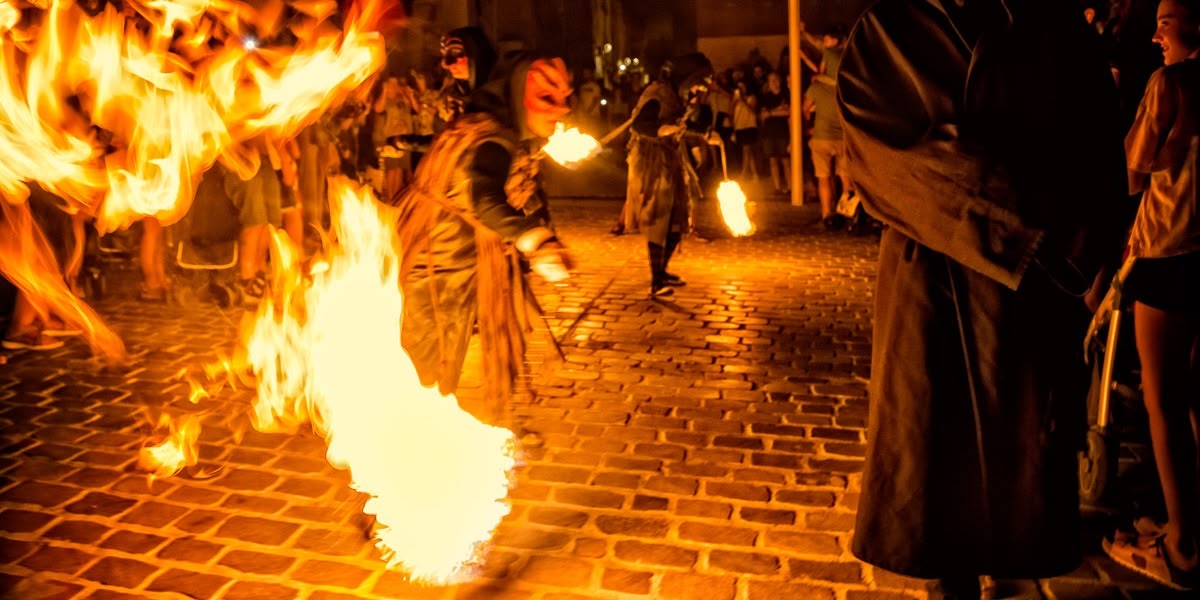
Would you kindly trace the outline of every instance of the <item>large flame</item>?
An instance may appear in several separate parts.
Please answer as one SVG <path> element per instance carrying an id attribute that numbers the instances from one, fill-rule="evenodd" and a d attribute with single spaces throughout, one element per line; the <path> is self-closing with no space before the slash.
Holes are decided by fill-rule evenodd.
<path id="1" fill-rule="evenodd" d="M 276 295 L 262 303 L 247 342 L 247 352 L 259 381 L 253 420 L 257 430 L 286 432 L 307 421 L 327 440 L 330 464 L 350 470 L 354 488 L 370 496 L 363 512 L 376 516 L 376 542 L 389 566 L 409 571 L 414 579 L 444 584 L 469 578 L 483 559 L 485 544 L 509 508 L 506 499 L 516 440 L 508 430 L 483 424 L 459 408 L 456 399 L 421 386 L 412 363 L 400 345 L 399 253 L 396 218 L 364 188 L 355 188 L 345 179 L 331 181 L 330 204 L 334 222 L 334 239 L 325 256 L 316 261 L 304 277 L 287 236 L 276 235 Z"/>
<path id="2" fill-rule="evenodd" d="M 721 214 L 726 226 L 735 237 L 741 237 L 749 235 L 755 231 L 755 227 L 747 212 L 747 199 L 741 188 L 735 181 L 725 180 L 718 185 L 717 195 Z"/>
<path id="3" fill-rule="evenodd" d="M 560 164 L 566 166 L 572 166 L 589 158 L 599 151 L 600 145 L 594 137 L 583 133 L 574 128 L 564 130 L 562 122 L 556 124 L 555 133 L 550 136 L 541 151 Z"/>

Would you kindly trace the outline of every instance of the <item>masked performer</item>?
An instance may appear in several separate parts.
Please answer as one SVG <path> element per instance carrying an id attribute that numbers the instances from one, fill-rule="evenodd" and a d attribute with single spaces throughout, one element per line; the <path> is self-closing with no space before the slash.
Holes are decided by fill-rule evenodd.
<path id="1" fill-rule="evenodd" d="M 474 94 L 464 113 L 435 138 L 431 151 L 422 162 L 408 191 L 399 199 L 401 243 L 405 253 L 401 279 L 405 296 L 402 340 L 424 385 L 437 385 L 442 394 L 454 393 L 459 385 L 470 339 L 478 325 L 484 382 L 482 404 L 462 406 L 485 423 L 503 424 L 516 378 L 524 369 L 526 338 L 532 327 L 523 271 L 527 266 L 550 282 L 567 278 L 567 255 L 555 236 L 537 168 L 537 150 L 569 110 L 567 76 L 562 60 L 517 55 L 497 69 L 497 76 Z"/>
<path id="2" fill-rule="evenodd" d="M 441 39 L 440 48 L 443 68 L 449 73 L 451 79 L 442 89 L 442 102 L 439 108 L 439 115 L 442 120 L 448 123 L 461 114 L 472 92 L 489 79 L 490 73 L 497 61 L 496 51 L 482 30 L 474 26 L 455 29 L 445 34 Z"/>
<path id="3" fill-rule="evenodd" d="M 673 286 L 684 285 L 679 277 L 666 271 L 672 256 L 689 227 L 691 206 L 700 193 L 698 178 L 691 164 L 683 137 L 686 132 L 687 110 L 697 106 L 689 100 L 697 97 L 696 92 L 704 88 L 712 74 L 711 64 L 703 54 L 694 53 L 671 60 L 661 71 L 659 78 L 644 90 L 634 110 L 628 158 L 628 186 L 623 218 L 625 227 L 630 230 L 641 230 L 646 235 L 651 276 L 651 297 L 673 294 Z"/>
<path id="4" fill-rule="evenodd" d="M 1068 572 L 1080 562 L 1077 456 L 1085 429 L 1086 378 L 1081 345 L 1089 315 L 1081 298 L 1106 255 L 1122 245 L 1118 215 L 1124 187 L 1115 90 L 1103 56 L 1073 2 L 1034 0 L 882 0 L 864 14 L 851 36 L 839 73 L 838 89 L 851 174 L 866 210 L 889 226 L 881 241 L 876 299 L 867 456 L 852 552 L 866 563 L 911 576 L 941 580 L 942 591 L 956 597 L 979 597 L 979 575 L 1003 579 L 1037 579 Z"/>

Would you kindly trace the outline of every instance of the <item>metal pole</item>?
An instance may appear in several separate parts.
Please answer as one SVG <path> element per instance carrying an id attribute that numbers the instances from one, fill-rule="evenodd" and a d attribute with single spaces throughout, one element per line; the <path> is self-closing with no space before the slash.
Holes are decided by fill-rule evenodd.
<path id="1" fill-rule="evenodd" d="M 788 83 L 790 94 L 790 144 L 791 202 L 792 206 L 802 206 L 804 201 L 803 152 L 802 130 L 803 124 L 802 114 L 801 65 L 800 52 L 802 52 L 800 28 L 800 0 L 788 0 L 789 42 L 789 79 Z"/>

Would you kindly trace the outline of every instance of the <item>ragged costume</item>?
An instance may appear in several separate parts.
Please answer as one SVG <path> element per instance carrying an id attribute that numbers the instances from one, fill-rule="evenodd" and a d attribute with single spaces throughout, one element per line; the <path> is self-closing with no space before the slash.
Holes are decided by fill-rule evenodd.
<path id="1" fill-rule="evenodd" d="M 989 575 L 998 578 L 1048 577 L 1070 571 L 1080 560 L 1077 457 L 1086 427 L 1086 376 L 1081 345 L 1089 315 L 1081 298 L 1105 257 L 1122 244 L 1119 203 L 1123 201 L 1124 177 L 1115 91 L 1104 57 L 1072 0 L 882 0 L 863 15 L 851 36 L 839 72 L 838 90 L 851 176 L 867 211 L 887 225 L 880 247 L 874 327 L 867 456 L 852 551 L 859 559 L 891 571 L 926 579 Z"/>
<path id="2" fill-rule="evenodd" d="M 684 126 L 686 107 L 680 97 L 695 85 L 703 85 L 712 73 L 711 64 L 703 54 L 695 53 L 673 59 L 664 69 L 664 76 L 652 83 L 643 91 L 633 111 L 628 157 L 628 183 L 624 216 L 626 229 L 640 230 L 646 235 L 652 279 L 652 293 L 666 285 L 667 267 L 683 235 L 688 230 L 692 205 L 700 195 L 699 180 L 691 165 L 687 147 L 682 138 L 683 130 L 666 132 L 662 129 Z"/>
<path id="3" fill-rule="evenodd" d="M 455 393 L 459 385 L 470 339 L 478 326 L 483 364 L 484 385 L 482 405 L 463 406 L 482 421 L 501 425 L 506 419 L 513 387 L 525 366 L 526 339 L 539 315 L 530 314 L 530 298 L 522 271 L 525 259 L 557 243 L 537 168 L 536 147 L 542 140 L 531 134 L 525 124 L 527 75 L 533 62 L 515 56 L 498 68 L 495 79 L 474 94 L 466 112 L 440 133 L 415 174 L 414 183 L 394 202 L 400 208 L 400 235 L 403 258 L 401 280 L 404 296 L 402 344 L 409 354 L 424 385 L 436 385 L 443 394 Z M 561 87 L 549 95 L 560 95 L 565 114 L 566 94 L 564 68 Z"/>

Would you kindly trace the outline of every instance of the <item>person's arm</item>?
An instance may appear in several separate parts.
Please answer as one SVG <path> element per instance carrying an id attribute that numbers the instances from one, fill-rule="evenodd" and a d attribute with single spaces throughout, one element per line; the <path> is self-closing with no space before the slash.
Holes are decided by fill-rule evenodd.
<path id="1" fill-rule="evenodd" d="M 965 59 L 954 55 L 954 45 L 942 32 L 897 4 L 880 5 L 864 14 L 847 46 L 839 74 L 838 96 L 851 178 L 868 212 L 904 235 L 1012 289 L 1017 288 L 1044 237 L 1044 232 L 1026 225 L 1015 210 L 1016 196 L 1005 173 L 989 168 L 987 158 L 978 150 L 959 141 L 956 102 L 964 94 L 955 68 L 966 74 Z M 938 55 L 947 65 L 934 70 L 923 59 L 925 46 L 934 46 L 945 41 L 949 47 Z M 882 6 L 893 7 L 890 14 L 879 15 Z"/>
<path id="2" fill-rule="evenodd" d="M 540 213 L 527 214 L 509 205 L 506 187 L 513 157 L 506 147 L 492 140 L 481 144 L 474 153 L 467 167 L 467 173 L 470 179 L 472 202 L 479 219 L 485 226 L 497 233 L 507 242 L 516 244 L 523 253 L 531 252 L 554 235 Z"/>
<path id="3" fill-rule="evenodd" d="M 1127 135 L 1125 141 L 1130 194 L 1139 194 L 1146 190 L 1150 173 L 1163 167 L 1160 163 L 1160 154 L 1179 109 L 1177 95 L 1173 93 L 1165 69 L 1160 69 L 1151 76 L 1142 99 L 1139 105 L 1135 119 Z"/>

